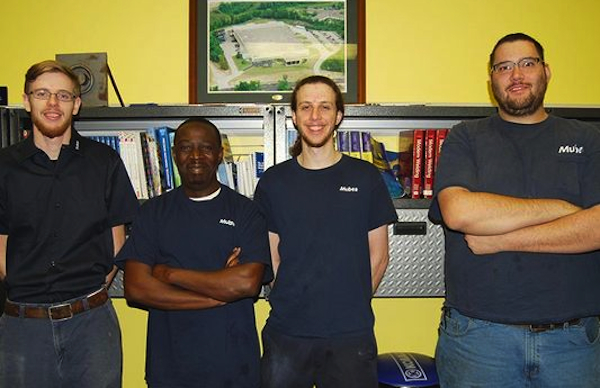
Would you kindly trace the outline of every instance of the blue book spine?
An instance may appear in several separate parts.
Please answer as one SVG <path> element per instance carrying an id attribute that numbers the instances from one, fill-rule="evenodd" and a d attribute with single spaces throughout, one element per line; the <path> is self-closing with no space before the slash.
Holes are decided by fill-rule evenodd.
<path id="1" fill-rule="evenodd" d="M 264 172 L 264 153 L 262 152 L 255 152 L 255 163 L 256 161 L 255 167 L 256 171 L 255 172 L 257 178 L 260 178 Z"/>
<path id="2" fill-rule="evenodd" d="M 170 142 L 169 135 L 169 131 L 173 129 L 166 127 L 160 127 L 155 129 L 156 136 L 158 143 L 160 151 L 161 157 L 161 166 L 164 172 L 164 179 L 165 177 L 164 186 L 164 190 L 170 190 L 174 188 L 173 166 L 172 162 Z"/>

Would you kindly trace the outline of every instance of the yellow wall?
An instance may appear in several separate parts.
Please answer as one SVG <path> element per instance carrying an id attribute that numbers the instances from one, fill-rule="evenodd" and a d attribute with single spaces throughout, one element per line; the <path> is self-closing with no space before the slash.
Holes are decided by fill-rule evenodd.
<path id="1" fill-rule="evenodd" d="M 547 49 L 547 60 L 554 72 L 546 102 L 555 105 L 600 105 L 600 78 L 597 71 L 600 60 L 597 39 L 600 35 L 600 4 L 595 0 L 506 0 L 501 2 L 470 0 L 366 0 L 367 12 L 367 102 L 481 104 L 488 104 L 486 63 L 488 54 L 496 40 L 507 33 L 521 31 L 537 37 Z M 73 0 L 54 2 L 39 0 L 1 0 L 0 5 L 0 35 L 2 42 L 0 53 L 0 84 L 9 86 L 9 102 L 19 105 L 24 72 L 32 63 L 53 57 L 58 53 L 107 52 L 110 65 L 126 103 L 158 102 L 162 104 L 187 102 L 188 46 L 188 0 L 99 0 L 84 2 Z M 381 352 L 400 350 L 433 354 L 436 337 L 436 326 L 442 299 L 375 299 L 374 306 L 377 319 L 376 332 Z M 123 331 L 125 359 L 125 388 L 144 387 L 143 372 L 145 345 L 145 312 L 127 307 L 123 300 L 115 300 Z M 263 300 L 257 303 L 257 323 L 261 328 L 268 313 L 268 306 Z M 111 90 L 108 101 L 116 105 L 117 99 Z"/>

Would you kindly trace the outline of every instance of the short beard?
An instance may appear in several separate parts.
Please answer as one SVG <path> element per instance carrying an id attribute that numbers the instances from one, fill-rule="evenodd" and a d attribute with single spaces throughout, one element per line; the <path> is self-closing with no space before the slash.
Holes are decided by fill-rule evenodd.
<path id="1" fill-rule="evenodd" d="M 313 148 L 319 148 L 324 146 L 330 139 L 334 137 L 335 131 L 334 129 L 333 131 L 321 141 L 317 143 L 312 141 L 307 136 L 306 137 L 302 131 L 299 131 L 301 137 L 304 143 L 309 146 Z"/>
<path id="2" fill-rule="evenodd" d="M 72 124 L 72 120 L 66 120 L 64 123 L 57 127 L 50 127 L 46 126 L 44 122 L 32 116 L 32 121 L 34 126 L 38 129 L 41 134 L 46 137 L 52 139 L 64 135 L 67 130 Z"/>
<path id="3" fill-rule="evenodd" d="M 545 95 L 547 88 L 547 83 L 544 78 L 544 82 L 539 84 L 540 88 L 536 93 L 530 93 L 525 99 L 519 100 L 512 100 L 509 98 L 503 99 L 500 91 L 493 84 L 493 89 L 494 97 L 500 109 L 512 116 L 519 117 L 525 117 L 534 114 L 543 104 Z"/>

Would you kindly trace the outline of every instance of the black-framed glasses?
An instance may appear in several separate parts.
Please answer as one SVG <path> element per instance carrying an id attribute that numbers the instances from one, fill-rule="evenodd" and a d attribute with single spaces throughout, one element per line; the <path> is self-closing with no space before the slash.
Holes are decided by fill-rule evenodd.
<path id="1" fill-rule="evenodd" d="M 512 61 L 506 61 L 500 62 L 491 66 L 491 72 L 501 74 L 507 74 L 513 71 L 516 66 L 521 70 L 526 72 L 531 71 L 536 68 L 539 63 L 545 63 L 538 57 L 525 57 L 516 62 Z"/>
<path id="2" fill-rule="evenodd" d="M 56 92 L 51 92 L 46 89 L 36 89 L 27 93 L 34 98 L 40 100 L 49 100 L 53 94 L 58 100 L 62 102 L 70 102 L 74 100 L 77 96 L 71 92 L 64 90 L 60 90 Z"/>

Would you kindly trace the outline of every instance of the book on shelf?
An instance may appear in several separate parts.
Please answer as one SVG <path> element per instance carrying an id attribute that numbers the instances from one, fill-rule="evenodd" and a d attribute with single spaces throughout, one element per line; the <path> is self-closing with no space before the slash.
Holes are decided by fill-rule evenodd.
<path id="1" fill-rule="evenodd" d="M 147 199 L 147 190 L 146 185 L 141 182 L 145 182 L 145 172 L 143 179 L 140 173 L 139 162 L 141 158 L 143 164 L 143 158 L 141 155 L 141 146 L 140 142 L 136 140 L 140 138 L 134 132 L 122 131 L 118 133 L 121 153 L 120 154 L 128 174 L 137 197 L 140 199 Z M 140 158 L 138 160 L 138 144 L 139 146 Z"/>
<path id="2" fill-rule="evenodd" d="M 139 133 L 142 150 L 144 166 L 144 170 L 146 177 L 146 186 L 149 199 L 157 195 L 154 190 L 154 178 L 152 174 L 151 166 L 150 155 L 148 144 L 148 136 L 144 131 Z"/>
<path id="3" fill-rule="evenodd" d="M 370 137 L 371 150 L 373 159 L 373 163 L 378 170 L 380 171 L 389 193 L 393 200 L 404 196 L 404 191 L 397 179 L 393 171 L 389 161 L 387 152 L 386 152 L 384 144 L 378 141 L 374 137 Z"/>
<path id="4" fill-rule="evenodd" d="M 432 198 L 433 194 L 434 172 L 436 153 L 436 136 L 437 130 L 433 129 L 428 129 L 425 131 L 424 148 L 423 171 L 423 176 L 422 180 L 423 184 L 423 188 L 422 192 L 424 198 Z"/>
<path id="5" fill-rule="evenodd" d="M 172 151 L 171 155 L 173 170 L 173 178 L 175 187 L 179 187 L 181 184 L 181 177 L 179 173 L 178 168 L 175 162 L 175 156 L 173 152 Z M 173 150 L 174 144 L 175 132 L 177 131 L 170 131 L 169 134 L 170 145 L 170 149 Z"/>
<path id="6" fill-rule="evenodd" d="M 149 184 L 151 186 L 150 190 L 153 194 L 153 196 L 157 196 L 163 193 L 163 189 L 160 157 L 159 146 L 157 142 L 156 134 L 153 128 L 148 128 L 139 135 L 146 140 L 145 144 L 147 148 L 147 154 L 148 156 L 145 168 L 153 178 Z"/>
<path id="7" fill-rule="evenodd" d="M 434 173 L 437 169 L 437 166 L 440 154 L 442 149 L 443 143 L 448 135 L 449 129 L 438 129 L 436 133 L 436 146 L 435 144 L 436 150 L 435 162 L 434 169 Z"/>
<path id="8" fill-rule="evenodd" d="M 259 151 L 254 152 L 255 168 L 255 175 L 258 180 L 261 177 L 265 170 L 264 161 L 264 152 Z"/>
<path id="9" fill-rule="evenodd" d="M 349 132 L 345 131 L 338 131 L 337 136 L 337 150 L 343 154 L 348 155 L 350 155 L 350 141 Z"/>
<path id="10" fill-rule="evenodd" d="M 161 170 L 163 173 L 163 177 L 162 186 L 164 191 L 168 191 L 175 188 L 173 172 L 173 160 L 171 154 L 171 143 L 169 135 L 169 131 L 174 131 L 174 129 L 165 126 L 155 128 L 156 138 L 160 154 Z"/>
<path id="11" fill-rule="evenodd" d="M 371 141 L 371 134 L 368 132 L 360 132 L 361 136 L 361 158 L 366 161 L 373 163 L 373 157 Z"/>
<path id="12" fill-rule="evenodd" d="M 423 187 L 423 176 L 422 172 L 423 168 L 423 160 L 424 152 L 423 152 L 425 137 L 425 130 L 421 129 L 415 129 L 413 133 L 413 159 L 412 166 L 411 189 L 411 198 L 421 198 Z"/>
<path id="13" fill-rule="evenodd" d="M 296 129 L 287 129 L 286 136 L 286 151 L 287 159 L 291 159 L 291 152 L 290 154 L 291 147 L 295 144 L 296 140 L 298 137 L 298 133 Z"/>
<path id="14" fill-rule="evenodd" d="M 359 159 L 361 159 L 361 133 L 358 131 L 349 131 L 349 156 Z"/>

